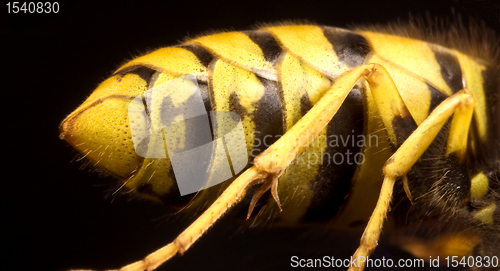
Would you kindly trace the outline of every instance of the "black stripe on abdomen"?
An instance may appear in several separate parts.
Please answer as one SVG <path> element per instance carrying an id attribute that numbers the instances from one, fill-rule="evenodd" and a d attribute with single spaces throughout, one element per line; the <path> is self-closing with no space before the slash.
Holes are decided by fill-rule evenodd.
<path id="1" fill-rule="evenodd" d="M 210 64 L 210 63 L 215 57 L 208 51 L 204 48 L 195 44 L 182 44 L 184 45 L 180 45 L 177 47 L 185 49 L 191 52 L 199 59 L 200 63 L 206 67 Z"/>
<path id="2" fill-rule="evenodd" d="M 364 116 L 362 95 L 359 90 L 353 89 L 328 125 L 327 132 L 326 148 L 316 178 L 311 185 L 314 194 L 310 205 L 303 219 L 310 221 L 324 221 L 329 219 L 336 215 L 343 204 L 350 188 L 352 178 L 358 162 L 362 162 L 360 158 L 362 139 L 358 136 L 363 135 L 363 122 Z"/>
<path id="3" fill-rule="evenodd" d="M 258 77 L 265 88 L 265 94 L 255 105 L 255 110 L 253 113 L 253 118 L 255 125 L 255 138 L 260 140 L 259 144 L 254 146 L 253 154 L 262 152 L 278 139 L 278 136 L 284 135 L 283 114 L 282 106 L 278 92 L 277 82 L 260 77 Z M 251 157 L 252 160 L 256 157 Z"/>
<path id="4" fill-rule="evenodd" d="M 340 61 L 349 67 L 352 68 L 362 65 L 365 59 L 367 54 L 371 52 L 371 48 L 367 40 L 362 36 L 356 33 L 349 31 L 338 29 L 331 27 L 322 27 L 323 33 L 324 35 L 331 44 L 339 60 Z"/>
<path id="5" fill-rule="evenodd" d="M 276 62 L 282 50 L 282 49 L 274 37 L 270 33 L 263 31 L 256 30 L 254 31 L 244 31 L 243 33 L 247 35 L 253 42 L 259 46 L 263 53 L 265 59 L 274 65 Z"/>

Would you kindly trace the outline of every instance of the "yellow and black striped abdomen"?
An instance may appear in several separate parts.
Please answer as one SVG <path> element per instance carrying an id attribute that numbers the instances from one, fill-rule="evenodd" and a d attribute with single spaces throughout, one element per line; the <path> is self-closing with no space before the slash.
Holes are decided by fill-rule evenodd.
<path id="1" fill-rule="evenodd" d="M 389 149 L 389 137 L 401 144 L 438 104 L 454 93 L 464 88 L 470 89 L 476 98 L 469 159 L 473 161 L 493 135 L 486 128 L 492 123 L 485 101 L 485 86 L 491 78 L 485 78 L 488 69 L 479 62 L 455 50 L 413 39 L 363 30 L 351 31 L 335 28 L 310 25 L 267 26 L 253 31 L 220 33 L 196 38 L 176 47 L 163 48 L 135 59 L 122 66 L 107 80 L 74 112 L 61 125 L 64 137 L 94 163 L 121 178 L 126 186 L 150 198 L 171 202 L 180 199 L 175 178 L 169 158 L 144 158 L 137 155 L 129 133 L 127 109 L 130 101 L 147 90 L 180 77 L 191 75 L 196 80 L 206 112 L 232 111 L 238 114 L 244 129 L 249 161 L 268 147 L 295 124 L 323 95 L 341 74 L 363 64 L 378 63 L 387 69 L 411 115 L 404 118 L 394 117 L 390 123 L 384 123 L 379 119 L 377 106 L 387 105 L 375 105 L 368 86 L 361 79 L 330 123 L 300 157 L 295 160 L 280 179 L 279 191 L 283 204 L 282 218 L 291 222 L 304 218 L 322 220 L 334 216 L 342 204 L 351 184 L 369 187 L 368 197 L 376 196 L 371 189 L 377 189 L 377 179 L 382 177 L 381 168 L 394 149 Z M 181 128 L 186 141 L 199 133 L 196 126 Z M 198 197 L 200 201 L 220 190 L 217 186 L 201 193 Z M 224 129 L 216 125 L 212 128 L 215 135 Z M 434 181 L 430 181 L 425 188 L 432 186 Z M 370 184 L 362 182 L 366 179 L 370 179 Z M 456 193 L 463 198 L 465 193 Z"/>

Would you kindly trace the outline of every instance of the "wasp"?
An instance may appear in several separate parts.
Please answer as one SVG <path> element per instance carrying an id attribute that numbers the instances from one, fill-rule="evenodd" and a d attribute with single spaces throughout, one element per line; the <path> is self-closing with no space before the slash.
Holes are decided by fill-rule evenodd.
<path id="1" fill-rule="evenodd" d="M 440 225 L 451 225 L 456 231 L 435 240 L 443 250 L 453 248 L 454 253 L 479 259 L 468 267 L 489 270 L 498 270 L 500 211 L 496 208 L 499 201 L 499 155 L 497 123 L 497 95 L 500 90 L 497 39 L 491 31 L 473 22 L 472 27 L 422 26 L 423 22 L 415 21 L 407 25 L 356 28 L 349 30 L 310 24 L 265 25 L 252 31 L 223 32 L 190 39 L 180 45 L 160 49 L 132 60 L 120 67 L 91 94 L 88 99 L 60 124 L 61 137 L 83 154 L 91 163 L 120 179 L 123 187 L 152 200 L 199 209 L 208 201 L 212 204 L 171 243 L 121 270 L 153 270 L 177 254 L 182 254 L 222 216 L 230 209 L 245 206 L 247 219 L 255 216 L 255 222 L 272 220 L 287 225 L 305 221 L 335 221 L 339 228 L 348 229 L 361 220 L 363 231 L 358 249 L 353 254 L 348 270 L 363 270 L 380 237 L 386 217 L 393 217 L 395 226 L 432 221 Z M 465 240 L 467 245 L 457 249 L 457 240 Z M 424 257 L 421 251 L 409 248 L 414 254 Z M 397 203 L 391 211 L 391 201 Z"/>

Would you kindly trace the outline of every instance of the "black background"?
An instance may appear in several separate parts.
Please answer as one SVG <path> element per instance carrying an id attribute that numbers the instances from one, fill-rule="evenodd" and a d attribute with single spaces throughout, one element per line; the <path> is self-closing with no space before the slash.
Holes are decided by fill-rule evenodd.
<path id="1" fill-rule="evenodd" d="M 137 260 L 174 239 L 194 218 L 183 216 L 172 216 L 164 206 L 144 200 L 131 200 L 128 196 L 106 197 L 116 186 L 116 180 L 80 168 L 83 163 L 72 161 L 78 154 L 67 144 L 58 138 L 58 126 L 62 119 L 80 104 L 100 82 L 109 76 L 122 62 L 151 49 L 176 44 L 188 35 L 195 35 L 211 30 L 229 29 L 240 30 L 249 29 L 257 23 L 304 19 L 320 24 L 343 27 L 358 23 L 382 23 L 408 18 L 409 14 L 418 15 L 429 11 L 431 15 L 441 17 L 451 14 L 452 10 L 484 20 L 492 28 L 499 30 L 500 11 L 497 4 L 489 1 L 469 1 L 435 0 L 431 1 L 392 2 L 370 1 L 238 1 L 220 1 L 214 4 L 207 1 L 136 1 L 59 1 L 60 9 L 58 14 L 7 14 L 7 5 L 3 6 L 1 11 L 2 61 L 3 124 L 2 131 L 4 160 L 1 181 L 1 240 L 2 248 L 0 270 L 63 270 L 71 268 L 116 268 Z M 242 224 L 226 219 L 213 228 L 182 257 L 176 256 L 158 270 L 279 270 L 290 268 L 290 256 L 295 255 L 305 258 L 315 255 L 333 255 L 328 252 L 344 250 L 346 258 L 357 245 L 358 237 L 339 237 L 322 228 L 282 229 L 250 229 Z M 395 258 L 408 257 L 381 246 L 377 253 Z"/>

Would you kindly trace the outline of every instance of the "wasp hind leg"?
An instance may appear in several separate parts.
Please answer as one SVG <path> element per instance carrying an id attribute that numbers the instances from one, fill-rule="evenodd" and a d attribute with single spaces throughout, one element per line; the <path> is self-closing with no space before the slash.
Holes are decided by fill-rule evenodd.
<path id="1" fill-rule="evenodd" d="M 330 88 L 322 97 L 297 123 L 272 145 L 254 159 L 255 166 L 263 172 L 266 176 L 261 187 L 255 194 L 249 207 L 248 216 L 249 218 L 257 201 L 266 190 L 270 189 L 273 196 L 278 205 L 281 209 L 278 193 L 278 179 L 285 170 L 313 141 L 328 124 L 337 112 L 356 83 L 361 77 L 369 78 L 379 75 L 380 68 L 387 73 L 379 64 L 370 64 L 356 67 L 341 75 Z M 394 94 L 399 95 L 396 89 Z"/>
<path id="2" fill-rule="evenodd" d="M 145 270 L 149 271 L 153 270 L 178 253 L 182 254 L 228 210 L 235 204 L 241 200 L 250 186 L 255 183 L 255 180 L 259 180 L 265 177 L 260 170 L 253 166 L 241 174 L 222 194 L 216 201 L 172 242 L 148 255 L 143 259 L 125 266 L 116 270 L 107 270 L 110 271 L 141 271 Z"/>

